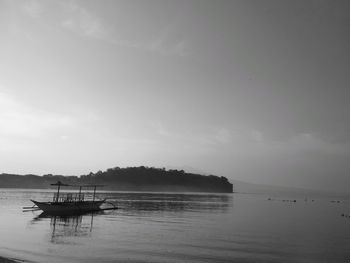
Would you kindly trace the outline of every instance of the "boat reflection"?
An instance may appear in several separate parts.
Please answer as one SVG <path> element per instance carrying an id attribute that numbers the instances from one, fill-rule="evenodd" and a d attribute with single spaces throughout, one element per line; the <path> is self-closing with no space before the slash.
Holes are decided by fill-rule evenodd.
<path id="1" fill-rule="evenodd" d="M 77 215 L 51 215 L 44 212 L 32 219 L 32 223 L 40 221 L 50 221 L 50 242 L 59 244 L 66 243 L 71 243 L 75 237 L 90 237 L 93 229 L 93 225 L 94 215 L 103 213 L 103 212 L 83 214 Z M 73 239 L 70 240 L 71 236 Z"/>

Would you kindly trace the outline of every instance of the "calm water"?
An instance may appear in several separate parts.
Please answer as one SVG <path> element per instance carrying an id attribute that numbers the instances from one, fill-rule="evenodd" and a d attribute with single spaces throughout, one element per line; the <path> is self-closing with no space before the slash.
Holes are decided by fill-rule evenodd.
<path id="1" fill-rule="evenodd" d="M 186 262 L 350 262 L 350 218 L 342 217 L 343 212 L 350 215 L 350 200 L 343 198 L 339 204 L 329 197 L 321 197 L 306 201 L 301 197 L 274 197 L 270 201 L 266 195 L 232 194 L 190 194 L 117 192 L 101 194 L 114 203 L 118 204 L 119 210 L 106 211 L 102 213 L 66 218 L 41 216 L 39 211 L 22 213 L 22 206 L 31 206 L 29 199 L 46 200 L 52 198 L 52 191 L 32 190 L 16 190 L 0 189 L 0 255 L 24 260 L 30 262 Z M 296 202 L 287 202 L 282 199 L 296 199 Z"/>

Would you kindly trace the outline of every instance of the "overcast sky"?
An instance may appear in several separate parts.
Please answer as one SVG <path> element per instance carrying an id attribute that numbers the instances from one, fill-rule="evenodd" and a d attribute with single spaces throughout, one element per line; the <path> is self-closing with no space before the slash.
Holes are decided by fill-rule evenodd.
<path id="1" fill-rule="evenodd" d="M 333 0 L 301 1 L 266 0 L 246 1 L 193 0 L 175 1 L 126 0 L 122 1 L 15 1 L 0 0 L 0 172 L 17 173 L 80 175 L 117 166 L 183 167 L 247 182 L 347 191 L 350 183 L 350 49 L 350 2 Z"/>

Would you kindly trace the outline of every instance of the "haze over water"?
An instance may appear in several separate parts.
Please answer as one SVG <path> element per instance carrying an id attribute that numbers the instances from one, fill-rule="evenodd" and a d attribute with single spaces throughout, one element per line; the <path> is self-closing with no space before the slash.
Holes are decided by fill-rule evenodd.
<path id="1" fill-rule="evenodd" d="M 52 190 L 36 190 L 0 189 L 0 255 L 32 262 L 51 262 L 55 263 L 68 262 L 240 262 L 348 262 L 350 258 L 350 218 L 342 217 L 343 213 L 350 214 L 350 202 L 348 197 L 338 197 L 339 203 L 333 202 L 334 198 L 325 196 L 315 196 L 305 201 L 304 196 L 274 196 L 247 194 L 215 194 L 169 193 L 107 192 L 100 195 L 119 205 L 118 210 L 65 218 L 57 217 L 42 217 L 40 211 L 23 213 L 20 207 L 31 205 L 29 199 L 46 200 L 52 198 Z M 294 200 L 292 202 L 282 200 Z"/>

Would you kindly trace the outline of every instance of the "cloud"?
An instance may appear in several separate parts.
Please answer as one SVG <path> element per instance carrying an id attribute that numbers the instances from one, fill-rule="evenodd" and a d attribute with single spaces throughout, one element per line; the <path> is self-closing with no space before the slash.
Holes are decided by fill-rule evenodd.
<path id="1" fill-rule="evenodd" d="M 14 138 L 12 137 L 29 138 L 39 138 L 44 136 L 51 132 L 55 132 L 74 127 L 75 123 L 75 119 L 71 116 L 57 114 L 34 108 L 23 103 L 17 99 L 5 93 L 0 93 L 0 136 Z"/>
<path id="2" fill-rule="evenodd" d="M 156 134 L 161 136 L 166 137 L 173 136 L 173 134 L 167 130 L 165 128 L 163 124 L 161 123 L 163 122 L 158 121 L 154 121 L 150 123 L 150 126 L 155 130 Z"/>
<path id="3" fill-rule="evenodd" d="M 36 0 L 32 0 L 30 1 L 25 1 L 21 7 L 23 12 L 34 18 L 37 18 L 41 16 L 45 10 L 44 11 L 44 6 Z"/>
<path id="4" fill-rule="evenodd" d="M 73 32 L 87 37 L 99 39 L 108 39 L 110 32 L 108 28 L 97 16 L 90 12 L 86 9 L 76 4 L 75 2 L 70 1 L 68 2 L 60 2 L 62 7 L 65 14 L 65 18 L 60 23 L 62 27 Z"/>
<path id="5" fill-rule="evenodd" d="M 170 37 L 166 34 L 160 34 L 159 36 L 149 43 L 148 44 L 140 45 L 140 47 L 146 50 L 168 56 L 172 55 L 181 56 L 181 57 L 189 55 L 189 51 L 188 49 L 187 42 L 184 40 L 174 41 L 170 41 Z"/>
<path id="6" fill-rule="evenodd" d="M 263 136 L 262 132 L 261 132 L 257 130 L 252 130 L 250 135 L 251 135 L 252 140 L 256 142 L 263 142 Z"/>
<path id="7" fill-rule="evenodd" d="M 231 141 L 231 133 L 228 129 L 224 128 L 219 128 L 214 135 L 214 139 L 218 142 L 223 144 L 228 143 Z"/>
<path id="8" fill-rule="evenodd" d="M 20 7 L 23 13 L 34 19 L 41 19 L 44 25 L 51 28 L 58 25 L 63 29 L 83 37 L 102 41 L 117 46 L 141 50 L 166 56 L 178 56 L 183 57 L 189 55 L 188 43 L 183 39 L 174 39 L 168 28 L 166 26 L 158 35 L 153 38 L 135 41 L 136 40 L 123 39 L 117 34 L 114 26 L 106 22 L 93 12 L 74 1 L 65 1 L 49 2 L 45 1 L 31 0 L 23 3 Z"/>
<path id="9" fill-rule="evenodd" d="M 186 40 L 181 40 L 173 42 L 166 40 L 161 34 L 160 36 L 151 41 L 139 42 L 133 41 L 123 40 L 116 38 L 111 38 L 107 40 L 114 44 L 122 47 L 133 48 L 149 52 L 154 53 L 160 54 L 164 56 L 177 56 L 184 57 L 190 54 Z"/>
<path id="10" fill-rule="evenodd" d="M 151 128 L 153 136 L 156 135 L 156 140 L 163 146 L 172 150 L 177 149 L 177 151 L 182 152 L 185 148 L 187 153 L 204 154 L 208 153 L 212 153 L 223 147 L 232 143 L 233 139 L 232 132 L 228 129 L 224 127 L 214 127 L 204 128 L 199 131 L 195 131 L 188 129 L 182 129 L 180 130 L 174 127 L 172 129 L 166 126 L 163 122 L 159 121 L 154 121 L 149 123 L 149 127 Z"/>
<path id="11" fill-rule="evenodd" d="M 24 14 L 34 19 L 39 19 L 42 23 L 51 28 L 58 25 L 62 28 L 78 35 L 90 38 L 111 41 L 112 29 L 97 16 L 92 12 L 73 1 L 50 1 L 28 0 L 19 5 L 19 7 Z"/>
<path id="12" fill-rule="evenodd" d="M 281 142 L 275 143 L 272 145 L 277 151 L 297 154 L 301 153 L 312 154 L 318 153 L 319 154 L 335 155 L 340 154 L 349 154 L 350 152 L 348 146 L 348 142 L 347 144 L 341 143 L 336 143 L 325 140 L 321 137 L 311 133 L 301 133 L 296 135 L 288 140 Z"/>

